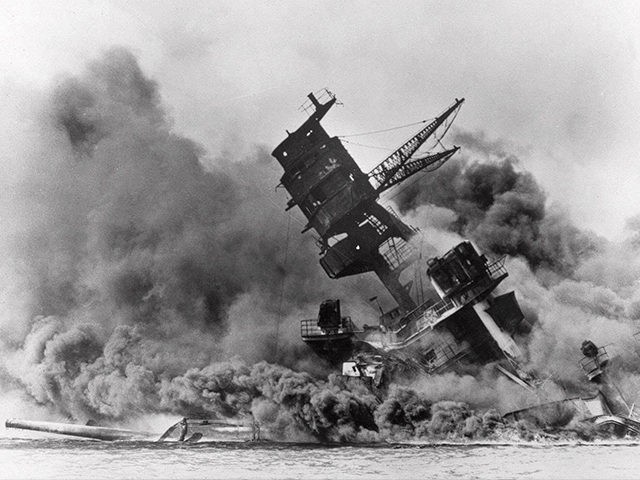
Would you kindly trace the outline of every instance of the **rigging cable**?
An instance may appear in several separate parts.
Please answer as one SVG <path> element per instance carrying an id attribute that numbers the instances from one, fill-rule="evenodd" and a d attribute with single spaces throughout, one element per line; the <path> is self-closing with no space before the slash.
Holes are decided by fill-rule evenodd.
<path id="1" fill-rule="evenodd" d="M 342 139 L 352 137 L 362 136 L 375 134 L 388 132 L 417 125 L 425 123 L 433 119 L 427 119 L 416 122 L 414 122 L 407 124 L 403 125 L 379 130 L 360 133 L 356 134 L 342 135 L 338 135 L 337 137 Z"/>
<path id="2" fill-rule="evenodd" d="M 395 191 L 392 189 L 386 190 L 388 191 L 384 193 L 394 192 L 393 195 L 388 195 L 384 197 L 384 201 L 388 201 L 394 198 L 407 188 L 415 183 L 420 179 L 426 174 L 436 170 L 438 168 L 444 164 L 439 164 L 436 168 L 430 169 L 430 167 L 427 167 L 415 175 L 412 181 L 408 181 L 403 184 L 398 184 L 398 186 L 402 185 L 402 188 L 396 189 Z M 382 194 L 381 197 L 382 200 Z"/>
<path id="3" fill-rule="evenodd" d="M 279 349 L 279 336 L 280 320 L 282 313 L 282 309 L 284 294 L 285 283 L 286 275 L 282 276 L 280 296 L 276 321 L 275 344 L 275 361 L 278 361 Z M 285 268 L 288 262 L 288 253 L 290 236 L 291 216 L 292 215 L 288 214 L 287 229 L 285 244 L 283 264 L 283 268 Z"/>
<path id="4" fill-rule="evenodd" d="M 450 120 L 448 118 L 445 122 L 445 126 L 444 131 L 440 135 L 436 137 L 437 139 L 437 143 L 441 145 L 444 149 L 444 147 L 440 141 L 447 133 L 450 128 L 453 124 L 461 108 L 457 108 L 453 116 Z"/>
<path id="5" fill-rule="evenodd" d="M 418 234 L 420 239 L 419 250 L 419 260 L 416 264 L 416 272 L 418 276 L 419 285 L 417 289 L 417 297 L 419 300 L 420 304 L 424 303 L 424 290 L 422 269 L 418 266 L 422 264 L 423 254 L 424 234 L 421 232 Z"/>
<path id="6" fill-rule="evenodd" d="M 387 151 L 393 151 L 393 149 L 384 147 L 369 145 L 359 143 L 347 140 L 342 139 L 343 142 L 349 144 L 358 146 L 363 147 L 375 149 Z"/>

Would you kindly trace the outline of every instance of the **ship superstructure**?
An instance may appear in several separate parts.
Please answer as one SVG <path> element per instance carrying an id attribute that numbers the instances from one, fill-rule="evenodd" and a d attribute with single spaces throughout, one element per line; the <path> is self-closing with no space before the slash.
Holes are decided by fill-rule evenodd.
<path id="1" fill-rule="evenodd" d="M 425 268 L 434 291 L 439 298 L 417 301 L 422 296 L 410 295 L 411 282 L 402 282 L 402 274 L 408 267 L 416 265 L 417 252 L 410 242 L 420 232 L 403 222 L 393 211 L 378 202 L 381 193 L 419 172 L 436 170 L 460 149 L 456 146 L 420 155 L 418 150 L 441 126 L 446 130 L 465 100 L 458 99 L 368 173 L 363 172 L 338 137 L 330 137 L 319 122 L 336 102 L 335 96 L 326 90 L 320 95 L 308 94 L 309 102 L 304 106 L 309 118 L 274 149 L 273 154 L 285 170 L 280 182 L 290 194 L 287 209 L 297 205 L 308 220 L 303 232 L 312 229 L 319 235 L 320 263 L 329 277 L 338 278 L 370 272 L 375 273 L 397 303 L 397 307 L 383 313 L 374 326 L 359 327 L 348 317 L 341 316 L 340 301 L 336 299 L 323 301 L 316 319 L 301 320 L 301 338 L 328 360 L 338 364 L 360 351 L 389 354 L 415 365 L 429 373 L 463 364 L 502 360 L 505 373 L 522 382 L 516 365 L 520 352 L 511 336 L 524 320 L 513 292 L 497 295 L 493 291 L 507 276 L 503 259 L 492 262 L 478 252 L 470 242 L 462 242 L 444 255 L 417 267 Z M 357 368 L 358 362 L 352 359 L 350 364 L 355 373 L 368 370 Z"/>
<path id="2" fill-rule="evenodd" d="M 440 152 L 414 157 L 414 155 L 427 139 L 459 109 L 465 99 L 458 100 L 367 174 L 361 170 L 338 137 L 330 137 L 319 122 L 336 102 L 335 96 L 325 90 L 326 103 L 322 103 L 313 93 L 309 94 L 310 117 L 272 152 L 284 169 L 281 183 L 291 196 L 287 208 L 297 205 L 308 220 L 303 232 L 312 229 L 318 234 L 321 253 L 320 263 L 329 277 L 338 278 L 374 271 L 404 312 L 413 310 L 417 305 L 399 279 L 401 273 L 413 260 L 408 242 L 417 231 L 403 222 L 391 211 L 378 203 L 379 194 L 423 170 L 436 168 L 448 160 L 459 148 L 455 147 Z"/>
<path id="3" fill-rule="evenodd" d="M 382 350 L 397 352 L 399 356 L 417 360 L 431 374 L 450 367 L 455 363 L 479 363 L 505 358 L 515 365 L 522 352 L 510 336 L 519 328 L 524 317 L 515 299 L 514 291 L 495 296 L 494 290 L 508 275 L 504 266 L 504 258 L 492 261 L 479 254 L 470 242 L 462 242 L 441 257 L 431 259 L 428 263 L 427 274 L 434 289 L 441 296 L 438 302 L 429 301 L 425 302 L 412 311 L 398 319 L 395 328 L 383 328 L 355 333 L 354 337 Z"/>

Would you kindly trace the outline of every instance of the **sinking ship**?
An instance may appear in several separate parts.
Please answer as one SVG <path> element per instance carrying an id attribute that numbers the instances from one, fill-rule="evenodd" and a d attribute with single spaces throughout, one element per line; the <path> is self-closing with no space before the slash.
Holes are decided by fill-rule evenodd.
<path id="1" fill-rule="evenodd" d="M 582 358 L 579 363 L 584 375 L 590 384 L 589 392 L 584 392 L 580 395 L 568 395 L 560 400 L 548 401 L 542 401 L 532 406 L 505 413 L 504 418 L 508 420 L 524 420 L 543 426 L 553 423 L 561 423 L 575 419 L 593 424 L 597 430 L 603 432 L 621 437 L 628 434 L 634 436 L 640 435 L 640 416 L 635 410 L 635 402 L 631 402 L 627 399 L 609 371 L 610 357 L 605 347 L 599 347 L 590 340 L 585 340 L 580 347 Z M 637 341 L 640 332 L 634 335 Z"/>
<path id="2" fill-rule="evenodd" d="M 606 349 L 586 340 L 583 344 L 581 366 L 591 387 L 589 392 L 566 396 L 560 400 L 547 401 L 536 373 L 522 369 L 523 355 L 514 337 L 530 329 L 513 291 L 502 291 L 504 281 L 508 276 L 504 257 L 490 260 L 469 241 L 463 241 L 441 255 L 424 261 L 415 245 L 421 231 L 402 221 L 394 211 L 378 202 L 382 193 L 421 172 L 432 172 L 449 160 L 460 147 L 442 148 L 442 139 L 465 100 L 457 99 L 449 106 L 368 173 L 363 172 L 337 136 L 330 137 L 319 122 L 336 103 L 336 96 L 327 90 L 310 94 L 302 107 L 309 117 L 300 127 L 288 135 L 271 153 L 284 169 L 280 182 L 290 196 L 286 209 L 298 207 L 308 221 L 302 233 L 313 230 L 320 253 L 320 265 L 332 280 L 374 272 L 397 305 L 369 321 L 370 325 L 341 314 L 341 299 L 327 299 L 320 304 L 317 318 L 300 320 L 301 339 L 319 356 L 335 367 L 346 379 L 364 383 L 377 395 L 383 395 L 390 384 L 398 380 L 450 371 L 467 373 L 479 366 L 490 364 L 502 375 L 533 394 L 535 404 L 503 414 L 506 420 L 527 420 L 543 426 L 560 418 L 584 420 L 620 435 L 640 435 L 640 416 L 634 412 L 634 404 L 625 399 L 607 371 L 609 359 Z M 163 442 L 254 441 L 271 438 L 268 432 L 251 417 L 232 419 L 202 419 L 186 418 L 170 427 L 162 435 L 96 426 L 9 419 L 5 427 L 101 440 L 151 440 Z M 426 293 L 410 274 L 417 270 L 425 270 L 431 289 Z M 421 153 L 421 147 L 434 136 L 440 151 Z"/>
<path id="3" fill-rule="evenodd" d="M 589 420 L 598 426 L 615 428 L 618 433 L 640 434 L 640 419 L 606 373 L 608 358 L 604 349 L 586 341 L 582 348 L 583 358 L 581 365 L 593 388 L 590 395 L 578 395 L 547 402 L 537 375 L 522 368 L 522 352 L 513 337 L 530 329 L 513 291 L 499 292 L 500 285 L 508 277 L 504 257 L 491 260 L 466 240 L 447 252 L 422 264 L 415 240 L 420 234 L 419 230 L 403 222 L 393 210 L 379 202 L 382 193 L 421 172 L 430 172 L 440 167 L 460 149 L 456 145 L 446 149 L 441 141 L 465 100 L 457 99 L 368 173 L 362 171 L 339 137 L 329 135 L 319 122 L 336 103 L 336 96 L 326 89 L 308 95 L 308 101 L 301 107 L 309 117 L 276 147 L 272 154 L 284 170 L 280 183 L 290 195 L 286 209 L 298 207 L 308 221 L 302 232 L 314 231 L 320 252 L 320 264 L 330 278 L 336 279 L 373 272 L 397 304 L 367 325 L 358 326 L 350 317 L 342 315 L 340 299 L 330 299 L 321 303 L 317 318 L 301 320 L 301 339 L 322 358 L 341 369 L 342 375 L 366 381 L 372 389 L 378 390 L 396 379 L 421 373 L 428 375 L 449 371 L 468 372 L 472 367 L 491 363 L 500 374 L 534 394 L 538 404 L 505 414 L 506 419 L 528 419 L 543 424 L 552 412 L 565 412 L 567 417 Z M 433 292 L 429 295 L 411 281 L 407 272 L 424 268 Z M 421 153 L 421 147 L 433 136 L 440 151 Z"/>
<path id="4" fill-rule="evenodd" d="M 518 383 L 528 382 L 517 363 L 522 353 L 512 338 L 525 319 L 513 292 L 497 294 L 495 290 L 508 275 L 503 259 L 491 260 L 479 253 L 471 242 L 462 242 L 440 257 L 430 259 L 425 266 L 434 293 L 426 297 L 413 282 L 404 280 L 415 267 L 420 253 L 411 242 L 420 234 L 419 230 L 403 222 L 391 208 L 383 206 L 378 202 L 382 193 L 419 173 L 432 171 L 443 165 L 460 149 L 456 146 L 420 154 L 420 148 L 440 130 L 446 131 L 462 106 L 464 99 L 458 99 L 368 173 L 363 172 L 338 137 L 330 137 L 320 122 L 337 100 L 334 94 L 325 90 L 316 94 L 310 93 L 303 108 L 309 115 L 306 121 L 279 144 L 272 153 L 284 170 L 280 182 L 289 194 L 287 209 L 297 206 L 308 220 L 303 232 L 314 230 L 320 251 L 320 264 L 329 277 L 334 279 L 374 272 L 398 305 L 378 317 L 373 326 L 358 327 L 349 317 L 342 316 L 340 299 L 327 300 L 320 305 L 318 318 L 301 320 L 301 339 L 330 363 L 342 365 L 344 375 L 373 377 L 379 384 L 384 371 L 382 358 L 393 358 L 396 370 L 419 369 L 427 373 L 436 373 L 466 365 L 498 362 L 502 372 Z M 435 139 L 441 146 L 441 136 Z"/>

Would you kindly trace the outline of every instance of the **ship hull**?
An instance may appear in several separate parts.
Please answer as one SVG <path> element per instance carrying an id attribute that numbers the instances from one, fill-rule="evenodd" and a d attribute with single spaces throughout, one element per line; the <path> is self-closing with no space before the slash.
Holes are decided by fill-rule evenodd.
<path id="1" fill-rule="evenodd" d="M 355 331 L 344 331 L 322 334 L 319 329 L 316 335 L 303 336 L 303 340 L 317 354 L 332 364 L 336 365 L 360 353 L 384 354 L 386 358 L 393 357 L 400 361 L 418 366 L 424 373 L 431 374 L 453 370 L 468 369 L 469 365 L 480 365 L 519 356 L 519 351 L 511 338 L 510 333 L 515 332 L 522 321 L 523 317 L 513 292 L 499 296 L 499 302 L 492 301 L 491 305 L 485 300 L 453 309 L 431 325 L 416 321 L 395 332 L 376 327 L 369 327 Z M 500 325 L 510 329 L 502 329 Z"/>

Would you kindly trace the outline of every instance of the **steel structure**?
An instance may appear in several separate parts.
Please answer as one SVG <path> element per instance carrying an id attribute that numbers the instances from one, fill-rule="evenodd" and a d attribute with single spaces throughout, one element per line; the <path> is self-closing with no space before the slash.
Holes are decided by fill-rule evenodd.
<path id="1" fill-rule="evenodd" d="M 460 148 L 455 147 L 436 153 L 414 157 L 419 148 L 459 109 L 465 99 L 460 99 L 433 120 L 368 173 L 364 173 L 337 137 L 330 137 L 319 122 L 336 102 L 335 96 L 326 90 L 321 95 L 308 94 L 309 102 L 302 107 L 309 113 L 308 119 L 275 148 L 272 154 L 285 170 L 280 182 L 291 196 L 286 209 L 297 205 L 308 220 L 305 230 L 314 229 L 320 237 L 321 258 L 320 263 L 329 277 L 338 278 L 374 271 L 405 313 L 417 307 L 409 292 L 409 285 L 400 283 L 400 274 L 412 261 L 412 249 L 408 243 L 417 231 L 403 222 L 391 211 L 378 203 L 380 194 L 422 170 L 439 168 Z"/>

